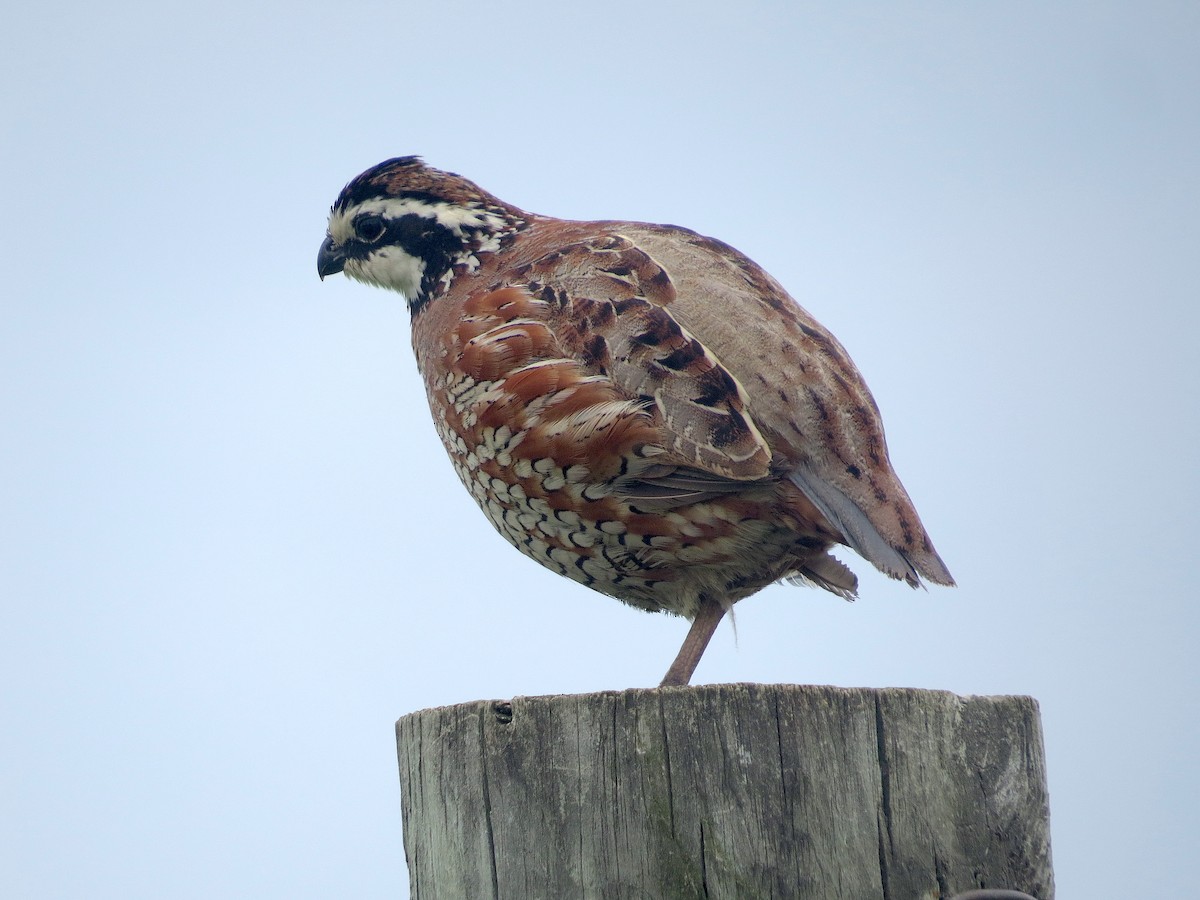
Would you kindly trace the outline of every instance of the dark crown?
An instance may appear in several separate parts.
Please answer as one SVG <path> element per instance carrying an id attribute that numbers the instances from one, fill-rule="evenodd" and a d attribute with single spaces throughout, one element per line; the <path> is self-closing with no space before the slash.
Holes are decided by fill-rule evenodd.
<path id="1" fill-rule="evenodd" d="M 434 203 L 438 202 L 470 207 L 483 208 L 502 213 L 505 218 L 521 218 L 521 210 L 506 203 L 460 175 L 436 169 L 425 164 L 421 157 L 413 155 L 393 158 L 380 163 L 360 174 L 345 186 L 335 202 L 333 211 L 341 211 L 366 200 L 403 196 Z"/>

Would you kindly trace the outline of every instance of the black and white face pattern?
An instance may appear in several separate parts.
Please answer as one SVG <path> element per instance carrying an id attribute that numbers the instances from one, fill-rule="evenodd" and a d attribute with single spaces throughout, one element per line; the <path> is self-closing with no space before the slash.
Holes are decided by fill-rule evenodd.
<path id="1" fill-rule="evenodd" d="M 499 249 L 501 236 L 513 231 L 513 224 L 501 213 L 479 205 L 461 206 L 436 197 L 414 193 L 383 197 L 370 197 L 346 205 L 336 204 L 330 215 L 326 241 L 322 249 L 322 259 L 334 261 L 328 272 L 337 271 L 337 261 L 346 275 L 361 282 L 399 291 L 413 310 L 421 306 L 438 287 L 447 287 L 457 270 L 473 271 L 479 264 L 478 254 Z"/>

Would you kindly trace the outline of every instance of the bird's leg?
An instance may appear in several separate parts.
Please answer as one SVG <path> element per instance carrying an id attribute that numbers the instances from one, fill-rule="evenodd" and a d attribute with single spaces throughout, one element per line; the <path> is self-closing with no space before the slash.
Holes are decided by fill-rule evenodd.
<path id="1" fill-rule="evenodd" d="M 688 684 L 709 642 L 725 613 L 725 609 L 720 603 L 705 596 L 701 596 L 699 606 L 688 633 L 676 658 L 668 670 L 659 686 L 684 686 Z"/>

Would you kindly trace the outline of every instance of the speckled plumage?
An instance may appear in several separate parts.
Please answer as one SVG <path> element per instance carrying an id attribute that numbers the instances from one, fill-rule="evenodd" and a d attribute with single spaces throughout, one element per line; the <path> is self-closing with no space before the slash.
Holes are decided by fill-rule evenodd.
<path id="1" fill-rule="evenodd" d="M 565 576 L 645 610 L 666 610 L 695 619 L 692 635 L 664 683 L 686 683 L 719 617 L 733 603 L 782 578 L 809 581 L 847 598 L 855 595 L 855 576 L 825 551 L 835 544 L 848 545 L 891 577 L 953 585 L 888 458 L 879 411 L 842 345 L 755 263 L 729 246 L 681 228 L 619 221 L 576 222 L 535 215 L 506 204 L 465 179 L 406 157 L 384 162 L 350 182 L 335 203 L 318 265 L 322 276 L 336 272 L 405 293 L 412 312 L 413 342 L 436 427 L 461 480 L 500 533 L 523 553 Z"/>

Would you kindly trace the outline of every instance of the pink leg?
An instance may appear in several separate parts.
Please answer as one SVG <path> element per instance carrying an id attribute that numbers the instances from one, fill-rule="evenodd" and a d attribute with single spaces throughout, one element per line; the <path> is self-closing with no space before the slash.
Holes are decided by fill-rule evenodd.
<path id="1" fill-rule="evenodd" d="M 702 596 L 699 608 L 681 648 L 675 660 L 659 686 L 684 686 L 688 684 L 709 642 L 725 613 L 725 609 L 717 602 Z"/>

